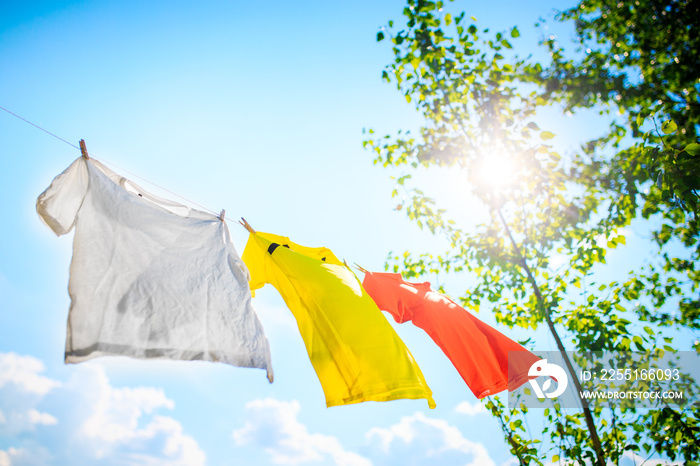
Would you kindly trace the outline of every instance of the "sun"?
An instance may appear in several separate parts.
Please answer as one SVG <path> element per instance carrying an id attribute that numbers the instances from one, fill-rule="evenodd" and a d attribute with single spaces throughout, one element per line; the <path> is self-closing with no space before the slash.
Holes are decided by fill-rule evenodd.
<path id="1" fill-rule="evenodd" d="M 498 153 L 486 153 L 476 164 L 474 178 L 479 185 L 496 189 L 501 189 L 510 186 L 514 180 L 515 170 L 512 158 L 506 156 Z"/>

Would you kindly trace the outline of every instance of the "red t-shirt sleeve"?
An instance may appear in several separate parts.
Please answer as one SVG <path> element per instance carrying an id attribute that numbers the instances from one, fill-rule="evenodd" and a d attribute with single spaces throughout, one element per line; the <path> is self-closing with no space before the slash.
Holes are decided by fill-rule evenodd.
<path id="1" fill-rule="evenodd" d="M 381 310 L 390 313 L 397 323 L 403 323 L 412 320 L 413 316 L 411 302 L 407 300 L 399 287 L 403 280 L 399 274 L 387 273 L 376 273 L 366 272 L 363 282 L 363 286 L 367 292 Z"/>

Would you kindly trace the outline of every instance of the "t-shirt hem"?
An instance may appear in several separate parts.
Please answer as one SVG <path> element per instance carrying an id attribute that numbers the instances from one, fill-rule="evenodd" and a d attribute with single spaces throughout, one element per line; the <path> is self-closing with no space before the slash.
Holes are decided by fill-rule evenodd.
<path id="1" fill-rule="evenodd" d="M 473 392 L 478 399 L 481 399 L 487 396 L 502 392 L 506 390 L 511 391 L 515 390 L 521 386 L 529 380 L 529 376 L 523 375 L 516 378 L 512 379 L 507 382 L 501 382 L 480 390 L 473 390 Z"/>
<path id="2" fill-rule="evenodd" d="M 269 382 L 273 381 L 273 373 L 269 363 L 257 361 L 249 356 L 238 356 L 215 351 L 186 351 L 169 348 L 140 348 L 127 345 L 108 343 L 96 343 L 87 347 L 65 352 L 64 363 L 69 364 L 74 364 L 100 357 L 109 356 L 125 356 L 140 359 L 165 359 L 191 361 L 198 360 L 212 362 L 218 362 L 238 367 L 257 368 L 266 370 Z"/>
<path id="3" fill-rule="evenodd" d="M 522 375 L 518 377 L 511 380 L 509 380 L 508 386 L 508 390 L 512 391 L 515 390 L 521 386 L 526 382 L 530 380 L 530 377 L 527 375 Z"/>
<path id="4" fill-rule="evenodd" d="M 477 391 L 473 391 L 477 399 L 481 399 L 487 396 L 496 394 L 506 390 L 508 390 L 509 386 L 506 382 L 501 382 L 486 388 L 481 388 L 483 389 Z"/>
<path id="5" fill-rule="evenodd" d="M 360 394 L 344 398 L 326 399 L 326 406 L 329 407 L 353 404 L 368 401 L 373 401 L 380 402 L 404 399 L 426 399 L 430 409 L 434 409 L 436 404 L 432 396 L 432 392 L 421 388 L 409 387 L 374 393 L 370 393 L 364 392 Z"/>

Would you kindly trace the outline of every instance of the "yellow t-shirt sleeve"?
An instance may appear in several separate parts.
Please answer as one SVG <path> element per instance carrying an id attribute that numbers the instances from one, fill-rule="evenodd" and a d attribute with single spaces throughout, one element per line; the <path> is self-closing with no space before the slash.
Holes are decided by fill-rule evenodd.
<path id="1" fill-rule="evenodd" d="M 253 296 L 255 296 L 255 290 L 262 288 L 265 284 L 269 282 L 268 270 L 269 264 L 269 258 L 263 243 L 267 242 L 257 234 L 250 233 L 248 240 L 241 258 L 249 270 L 250 276 L 249 285 Z"/>

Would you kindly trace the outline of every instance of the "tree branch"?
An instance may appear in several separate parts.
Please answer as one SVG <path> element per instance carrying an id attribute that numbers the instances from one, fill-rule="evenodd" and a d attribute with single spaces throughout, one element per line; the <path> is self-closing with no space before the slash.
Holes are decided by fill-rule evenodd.
<path id="1" fill-rule="evenodd" d="M 579 394 L 583 391 L 570 359 L 567 354 L 562 341 L 557 332 L 548 310 L 545 305 L 540 289 L 522 253 L 521 252 L 499 207 L 497 211 L 508 236 L 520 260 L 520 264 L 525 271 L 529 281 L 533 288 L 537 300 L 537 304 L 544 316 L 550 331 L 564 360 L 573 381 L 583 408 L 586 424 L 588 428 L 596 455 L 598 466 L 605 466 L 605 457 L 597 431 L 587 400 L 581 398 Z"/>

